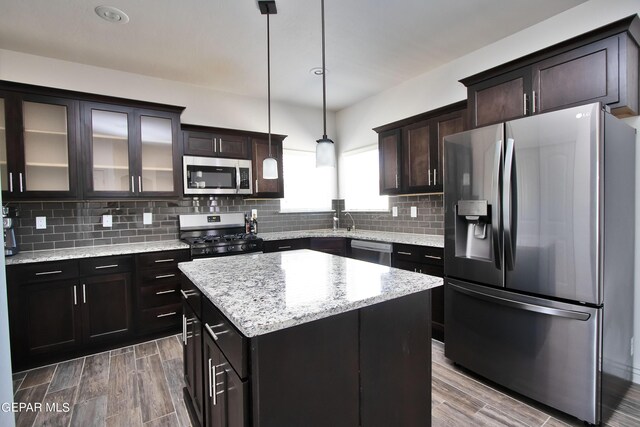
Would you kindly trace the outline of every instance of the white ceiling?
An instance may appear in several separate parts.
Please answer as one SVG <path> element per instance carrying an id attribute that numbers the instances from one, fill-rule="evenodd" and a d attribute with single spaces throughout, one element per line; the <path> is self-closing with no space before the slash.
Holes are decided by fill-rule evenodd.
<path id="1" fill-rule="evenodd" d="M 18 0 L 0 0 L 0 48 L 184 82 L 227 92 L 262 98 L 266 98 L 266 17 L 260 14 L 255 0 Z M 582 3 L 586 0 L 326 0 L 327 103 L 329 109 L 338 110 Z M 311 68 L 321 66 L 320 0 L 277 0 L 278 15 L 271 16 L 272 98 L 279 101 L 312 106 L 322 106 L 321 78 L 310 73 Z M 94 11 L 95 6 L 105 4 L 119 8 L 130 16 L 128 24 L 112 24 L 99 18 Z"/>

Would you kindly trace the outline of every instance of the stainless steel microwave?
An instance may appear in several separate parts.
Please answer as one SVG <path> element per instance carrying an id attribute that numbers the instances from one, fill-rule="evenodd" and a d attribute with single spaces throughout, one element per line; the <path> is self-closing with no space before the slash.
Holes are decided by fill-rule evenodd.
<path id="1" fill-rule="evenodd" d="M 183 156 L 183 168 L 184 190 L 185 195 L 200 194 L 252 194 L 252 169 L 250 160 L 205 157 L 187 156 Z"/>

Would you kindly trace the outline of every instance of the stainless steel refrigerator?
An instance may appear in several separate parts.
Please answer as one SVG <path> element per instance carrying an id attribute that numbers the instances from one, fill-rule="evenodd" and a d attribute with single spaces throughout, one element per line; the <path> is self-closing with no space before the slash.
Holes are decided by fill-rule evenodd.
<path id="1" fill-rule="evenodd" d="M 445 356 L 462 366 L 512 390 L 590 423 L 600 423 L 630 384 L 632 374 L 635 207 L 635 130 L 604 111 L 600 104 L 592 104 L 528 117 L 445 137 Z"/>

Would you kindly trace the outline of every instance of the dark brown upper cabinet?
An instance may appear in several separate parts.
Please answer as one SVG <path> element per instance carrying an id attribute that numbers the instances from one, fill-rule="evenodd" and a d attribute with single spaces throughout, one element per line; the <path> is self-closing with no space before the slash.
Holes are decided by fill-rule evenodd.
<path id="1" fill-rule="evenodd" d="M 466 116 L 466 101 L 462 101 L 441 108 L 373 129 L 379 134 L 379 166 L 380 194 L 409 194 L 442 192 L 443 162 L 443 140 L 445 136 L 465 130 Z"/>
<path id="2" fill-rule="evenodd" d="M 182 125 L 184 149 L 184 155 L 248 159 L 250 158 L 249 142 L 249 138 L 240 131 L 226 129 L 210 128 L 202 126 L 190 125 Z"/>
<path id="3" fill-rule="evenodd" d="M 253 188 L 253 198 L 284 198 L 283 161 L 283 137 L 272 135 L 271 146 L 271 153 L 278 163 L 278 179 L 263 179 L 263 160 L 269 156 L 269 148 L 267 139 L 255 138 L 251 138 L 252 158 Z"/>
<path id="4" fill-rule="evenodd" d="M 629 17 L 495 68 L 461 80 L 468 90 L 468 107 L 471 127 L 478 127 L 539 113 L 595 102 L 602 102 L 610 107 L 613 114 L 619 117 L 638 115 L 638 41 L 640 37 L 640 18 L 636 15 Z"/>
<path id="5" fill-rule="evenodd" d="M 179 112 L 145 109 L 122 105 L 91 102 L 81 102 L 83 138 L 84 192 L 85 198 L 95 198 L 167 197 L 180 195 L 182 191 L 181 182 L 182 170 L 180 145 L 178 141 L 179 123 Z"/>
<path id="6" fill-rule="evenodd" d="M 77 196 L 77 167 L 78 101 L 50 96 L 0 90 L 0 168 L 3 197 L 4 200 L 26 199 L 73 198 Z"/>

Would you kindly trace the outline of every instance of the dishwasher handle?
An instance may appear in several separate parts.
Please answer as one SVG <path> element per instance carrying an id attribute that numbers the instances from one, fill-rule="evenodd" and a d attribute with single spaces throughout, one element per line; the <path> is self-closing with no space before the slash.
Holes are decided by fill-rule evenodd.
<path id="1" fill-rule="evenodd" d="M 378 252 L 387 253 L 392 253 L 392 248 L 393 248 L 391 243 L 384 243 L 372 241 L 356 240 L 351 240 L 351 248 Z"/>

